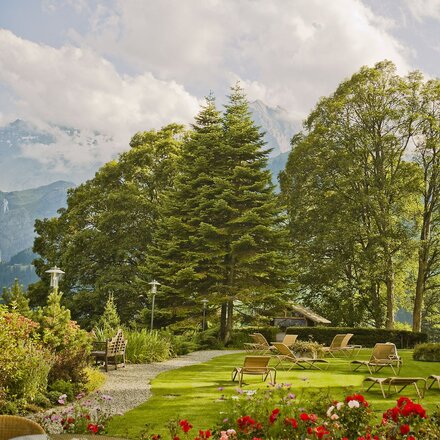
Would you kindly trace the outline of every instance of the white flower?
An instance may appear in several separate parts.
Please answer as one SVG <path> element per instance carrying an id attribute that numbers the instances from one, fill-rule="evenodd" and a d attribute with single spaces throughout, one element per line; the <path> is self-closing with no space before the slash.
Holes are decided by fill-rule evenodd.
<path id="1" fill-rule="evenodd" d="M 359 402 L 356 400 L 351 400 L 348 402 L 348 406 L 351 408 L 359 408 L 360 406 Z"/>
<path id="2" fill-rule="evenodd" d="M 326 413 L 327 417 L 330 417 L 332 412 L 333 411 L 335 407 L 334 406 L 330 406 L 327 411 Z"/>
<path id="3" fill-rule="evenodd" d="M 330 418 L 332 419 L 330 420 L 335 420 L 339 419 L 339 416 L 335 413 L 336 414 L 332 414 Z"/>
<path id="4" fill-rule="evenodd" d="M 344 404 L 343 402 L 338 402 L 336 405 L 337 410 L 340 410 Z"/>
<path id="5" fill-rule="evenodd" d="M 256 390 L 247 390 L 246 393 L 248 396 L 252 396 L 252 395 L 256 394 Z"/>

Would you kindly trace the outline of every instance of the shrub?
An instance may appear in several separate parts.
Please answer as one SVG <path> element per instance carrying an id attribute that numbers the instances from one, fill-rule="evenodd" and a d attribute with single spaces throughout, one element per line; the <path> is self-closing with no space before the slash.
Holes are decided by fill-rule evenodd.
<path id="1" fill-rule="evenodd" d="M 286 334 L 297 334 L 299 340 L 313 340 L 325 345 L 329 345 L 336 334 L 347 333 L 353 333 L 354 335 L 348 343 L 360 345 L 366 347 L 372 347 L 379 342 L 390 342 L 395 344 L 399 348 L 413 348 L 416 344 L 427 341 L 427 334 L 402 330 L 392 330 L 369 328 L 333 327 L 318 327 L 289 327 Z"/>
<path id="2" fill-rule="evenodd" d="M 420 361 L 429 361 L 440 362 L 440 343 L 423 343 L 425 344 L 420 344 L 415 347 L 413 354 L 413 359 Z"/>
<path id="3" fill-rule="evenodd" d="M 313 341 L 299 341 L 297 340 L 293 346 L 292 351 L 302 356 L 308 356 L 317 358 L 321 358 L 324 356 L 324 352 L 323 345 Z"/>
<path id="4" fill-rule="evenodd" d="M 157 330 L 149 331 L 145 329 L 139 330 L 125 330 L 124 336 L 127 340 L 126 355 L 127 361 L 133 363 L 141 363 L 163 361 L 172 357 L 171 345 L 169 341 L 160 334 Z"/>
<path id="5" fill-rule="evenodd" d="M 88 367 L 84 370 L 87 376 L 87 381 L 85 385 L 85 390 L 87 393 L 91 393 L 91 392 L 96 390 L 102 386 L 104 384 L 105 380 L 105 375 L 97 369 L 95 368 Z"/>
<path id="6" fill-rule="evenodd" d="M 64 394 L 68 397 L 67 398 L 68 401 L 72 401 L 74 397 L 74 387 L 72 383 L 67 381 L 61 380 L 57 380 L 51 384 L 48 389 L 52 392 L 57 392 L 59 396 L 60 395 Z"/>
<path id="7" fill-rule="evenodd" d="M 25 407 L 27 402 L 32 402 L 37 394 L 46 390 L 48 374 L 53 362 L 53 358 L 48 350 L 44 348 L 38 340 L 37 330 L 38 324 L 16 312 L 7 312 L 4 307 L 0 307 L 0 352 L 2 356 L 0 364 L 0 412 L 9 413 L 14 413 Z"/>

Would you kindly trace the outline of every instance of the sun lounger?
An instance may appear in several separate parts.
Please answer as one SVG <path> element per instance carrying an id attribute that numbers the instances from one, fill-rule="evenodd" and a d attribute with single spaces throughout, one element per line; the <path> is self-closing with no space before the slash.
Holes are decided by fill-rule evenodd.
<path id="1" fill-rule="evenodd" d="M 434 385 L 436 382 L 440 390 L 440 376 L 436 375 L 430 375 L 427 380 L 430 381 L 428 380 L 432 379 L 431 385 L 427 386 L 427 389 L 431 389 Z"/>
<path id="2" fill-rule="evenodd" d="M 353 334 L 338 334 L 334 336 L 334 337 L 329 347 L 324 347 L 324 352 L 331 355 L 331 356 L 335 357 L 335 353 L 341 353 L 349 355 L 354 353 L 357 349 L 357 354 L 363 346 L 359 345 L 347 345 Z"/>
<path id="3" fill-rule="evenodd" d="M 391 387 L 393 386 L 395 389 L 395 393 L 399 393 L 405 388 L 409 385 L 414 385 L 417 394 L 419 398 L 423 398 L 424 392 L 426 385 L 426 379 L 419 377 L 390 377 L 384 378 L 372 377 L 368 377 L 363 380 L 363 386 L 365 382 L 372 382 L 372 384 L 368 387 L 366 391 L 369 391 L 376 383 L 380 387 L 383 397 L 386 398 L 391 395 Z M 422 393 L 417 384 L 419 382 L 423 382 Z M 389 385 L 386 393 L 384 386 Z M 397 391 L 397 386 L 402 387 Z"/>
<path id="4" fill-rule="evenodd" d="M 351 367 L 357 365 L 354 369 L 355 372 L 362 366 L 366 366 L 371 374 L 380 370 L 385 367 L 390 367 L 395 375 L 399 374 L 402 363 L 401 359 L 397 352 L 396 344 L 388 343 L 377 343 L 373 349 L 370 359 L 368 361 L 362 360 L 354 360 L 349 363 Z M 398 369 L 396 374 L 395 366 Z"/>
<path id="5" fill-rule="evenodd" d="M 252 343 L 245 343 L 244 346 L 246 351 L 250 351 L 257 352 L 262 355 L 266 354 L 272 351 L 273 350 L 275 350 L 274 346 L 269 344 L 266 338 L 260 333 L 255 333 L 250 335 L 254 342 Z"/>
<path id="6" fill-rule="evenodd" d="M 232 372 L 232 381 L 235 381 L 236 377 L 239 376 L 239 386 L 242 386 L 243 379 L 243 375 L 247 374 L 250 375 L 261 375 L 264 382 L 269 375 L 272 383 L 276 383 L 276 368 L 268 366 L 271 356 L 245 356 L 243 367 L 235 367 Z"/>
<path id="7" fill-rule="evenodd" d="M 324 359 L 316 358 L 318 359 L 307 357 L 299 357 L 295 355 L 289 347 L 282 343 L 273 343 L 274 347 L 276 348 L 279 353 L 280 354 L 276 356 L 278 360 L 277 366 L 283 362 L 287 362 L 291 364 L 289 370 L 294 366 L 298 366 L 304 369 L 308 368 L 315 368 L 321 370 L 321 368 L 315 363 L 321 363 L 327 365 L 328 369 L 328 361 Z"/>

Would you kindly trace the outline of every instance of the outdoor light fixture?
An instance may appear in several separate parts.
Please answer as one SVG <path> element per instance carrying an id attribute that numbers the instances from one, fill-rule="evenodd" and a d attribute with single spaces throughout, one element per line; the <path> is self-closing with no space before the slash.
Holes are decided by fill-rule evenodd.
<path id="1" fill-rule="evenodd" d="M 151 307 L 151 316 L 150 329 L 153 330 L 154 318 L 155 297 L 155 296 L 157 292 L 157 286 L 159 286 L 161 284 L 154 279 L 153 280 L 153 281 L 147 284 L 151 285 L 152 302 Z"/>
<path id="2" fill-rule="evenodd" d="M 203 305 L 203 314 L 202 327 L 202 331 L 204 331 L 206 326 L 206 310 L 207 304 L 209 301 L 209 300 L 205 298 L 206 299 L 202 299 L 201 301 Z"/>
<path id="3" fill-rule="evenodd" d="M 61 276 L 66 273 L 56 266 L 55 266 L 45 272 L 49 273 L 51 278 L 50 281 L 50 285 L 54 290 L 59 288 L 58 287 L 58 282 L 61 278 Z"/>

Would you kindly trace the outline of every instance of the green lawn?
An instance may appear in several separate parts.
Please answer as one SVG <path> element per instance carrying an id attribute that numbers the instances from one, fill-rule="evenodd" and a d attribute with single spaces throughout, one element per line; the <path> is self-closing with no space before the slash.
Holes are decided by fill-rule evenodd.
<path id="1" fill-rule="evenodd" d="M 224 402 L 216 400 L 223 394 L 228 395 L 235 394 L 239 384 L 231 382 L 231 369 L 242 364 L 245 353 L 241 353 L 218 357 L 208 362 L 163 373 L 152 381 L 153 396 L 145 403 L 123 415 L 115 418 L 109 423 L 109 435 L 137 438 L 140 432 L 148 426 L 148 432 L 167 433 L 166 424 L 171 418 L 187 418 L 197 428 L 206 429 L 215 425 L 219 420 Z M 333 398 L 339 399 L 354 391 L 362 391 L 361 385 L 363 378 L 369 375 L 368 371 L 364 368 L 357 372 L 351 372 L 348 358 L 329 359 L 330 363 L 328 371 L 305 370 L 295 367 L 289 371 L 277 370 L 277 383 L 291 383 L 293 392 L 300 398 L 309 393 L 321 390 L 328 391 Z M 440 362 L 418 362 L 412 360 L 412 350 L 398 350 L 404 361 L 400 376 L 420 376 L 425 378 L 431 374 L 440 374 Z M 395 398 L 383 399 L 379 387 L 375 386 L 372 391 L 364 394 L 378 415 L 388 408 L 394 406 Z M 433 410 L 440 401 L 440 390 L 436 388 L 427 392 L 422 404 L 429 410 Z M 244 389 L 259 389 L 268 386 L 257 376 L 245 376 Z M 416 395 L 413 387 L 407 387 L 403 394 L 416 400 Z M 374 376 L 384 377 L 393 375 L 390 369 L 386 368 Z M 372 350 L 364 349 L 356 359 L 367 359 Z M 217 389 L 223 387 L 222 392 Z"/>

